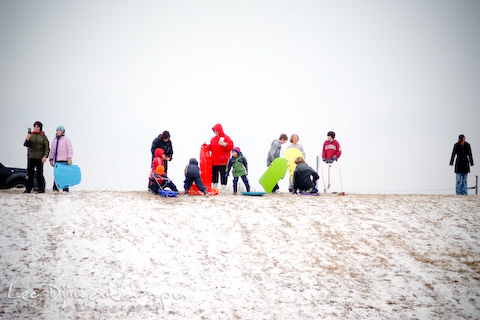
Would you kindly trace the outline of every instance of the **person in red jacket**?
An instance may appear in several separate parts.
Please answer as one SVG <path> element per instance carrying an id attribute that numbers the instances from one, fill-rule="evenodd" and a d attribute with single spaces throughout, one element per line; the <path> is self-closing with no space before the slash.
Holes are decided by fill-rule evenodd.
<path id="1" fill-rule="evenodd" d="M 328 139 L 325 141 L 323 146 L 322 153 L 322 160 L 327 163 L 332 163 L 337 160 L 341 156 L 342 152 L 340 145 L 336 139 L 335 141 L 335 132 L 331 131 L 330 130 L 327 134 Z"/>
<path id="2" fill-rule="evenodd" d="M 156 170 L 157 166 L 161 165 L 165 167 L 165 153 L 163 149 L 161 148 L 156 148 L 154 154 L 154 159 L 153 157 L 151 168 L 152 166 L 152 171 Z"/>
<path id="3" fill-rule="evenodd" d="M 165 160 L 164 150 L 161 148 L 157 148 L 154 152 L 154 157 L 151 164 L 151 171 L 149 179 L 148 189 L 151 190 L 152 186 L 154 186 L 154 182 L 153 177 L 156 172 L 158 166 L 160 166 L 164 167 L 164 158 Z"/>
<path id="4" fill-rule="evenodd" d="M 159 194 L 161 190 L 163 190 L 167 187 L 172 191 L 178 192 L 178 190 L 173 182 L 168 177 L 165 171 L 164 170 L 164 166 L 162 165 L 158 165 L 154 170 L 153 169 L 149 178 L 149 189 L 152 193 L 157 194 Z"/>
<path id="5" fill-rule="evenodd" d="M 223 129 L 221 124 L 216 124 L 212 129 L 216 135 L 211 139 L 209 147 L 211 152 L 212 160 L 212 182 L 214 187 L 218 187 L 218 178 L 220 174 L 221 185 L 223 185 L 226 189 L 227 181 L 227 177 L 225 176 L 226 170 L 230 156 L 230 154 L 234 147 L 234 144 L 230 137 L 224 133 Z"/>

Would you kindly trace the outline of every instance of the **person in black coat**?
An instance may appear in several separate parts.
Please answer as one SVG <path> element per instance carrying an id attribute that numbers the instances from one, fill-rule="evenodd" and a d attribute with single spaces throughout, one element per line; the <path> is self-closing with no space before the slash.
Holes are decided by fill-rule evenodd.
<path id="1" fill-rule="evenodd" d="M 153 160 L 155 151 L 158 147 L 164 150 L 165 159 L 164 160 L 164 165 L 165 171 L 167 174 L 168 168 L 168 162 L 172 160 L 173 153 L 173 149 L 169 131 L 165 131 L 153 140 L 151 149 L 152 157 L 152 162 Z"/>
<path id="2" fill-rule="evenodd" d="M 205 196 L 208 196 L 208 191 L 201 179 L 200 172 L 198 164 L 198 161 L 194 158 L 189 159 L 189 163 L 185 169 L 185 174 L 184 189 L 185 195 L 187 195 L 189 190 L 193 183 L 195 183 L 199 190 L 204 193 Z"/>
<path id="3" fill-rule="evenodd" d="M 452 166 L 456 157 L 455 165 L 456 181 L 456 195 L 468 195 L 467 186 L 467 178 L 470 171 L 470 166 L 474 165 L 471 148 L 469 143 L 465 141 L 465 137 L 462 133 L 458 138 L 458 142 L 454 145 L 450 161 L 450 165 Z"/>
<path id="4" fill-rule="evenodd" d="M 298 189 L 302 192 L 317 193 L 318 191 L 316 187 L 316 183 L 319 178 L 318 173 L 305 163 L 305 161 L 302 157 L 298 157 L 295 161 L 297 165 L 294 172 L 293 177 L 293 186 L 292 193 L 296 193 Z"/>

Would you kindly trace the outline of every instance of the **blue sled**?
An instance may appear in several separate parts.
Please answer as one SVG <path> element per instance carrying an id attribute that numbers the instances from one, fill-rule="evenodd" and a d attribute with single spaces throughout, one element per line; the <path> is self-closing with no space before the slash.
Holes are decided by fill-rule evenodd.
<path id="1" fill-rule="evenodd" d="M 242 192 L 242 195 L 251 196 L 262 196 L 266 194 L 266 192 Z"/>
<path id="2" fill-rule="evenodd" d="M 54 177 L 56 185 L 59 190 L 79 184 L 81 181 L 81 171 L 79 167 L 75 165 L 70 165 L 62 163 L 56 163 L 54 167 Z"/>
<path id="3" fill-rule="evenodd" d="M 161 190 L 159 191 L 159 195 L 160 195 L 164 197 L 176 197 L 178 194 L 178 192 L 169 190 Z"/>

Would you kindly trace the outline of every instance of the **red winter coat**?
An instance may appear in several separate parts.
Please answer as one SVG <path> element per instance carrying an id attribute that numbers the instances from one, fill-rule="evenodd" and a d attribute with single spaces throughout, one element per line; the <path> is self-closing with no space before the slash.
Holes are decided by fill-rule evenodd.
<path id="1" fill-rule="evenodd" d="M 224 132 L 221 124 L 216 124 L 211 130 L 216 130 L 219 134 L 219 136 L 215 136 L 211 139 L 210 144 L 210 149 L 212 156 L 212 164 L 216 166 L 223 165 L 227 165 L 230 157 L 231 152 L 234 148 L 234 144 L 232 140 Z M 225 147 L 220 145 L 219 141 L 223 137 L 224 141 L 227 145 Z"/>
<path id="2" fill-rule="evenodd" d="M 331 144 L 328 139 L 324 143 L 322 153 L 322 159 L 331 159 L 334 155 L 338 159 L 342 153 L 342 151 L 340 145 L 337 140 L 333 140 Z"/>
<path id="3" fill-rule="evenodd" d="M 160 148 L 157 148 L 155 151 L 154 158 L 152 162 L 152 169 L 155 171 L 158 165 L 164 165 L 164 160 L 163 162 L 162 155 L 164 154 L 164 150 Z"/>
<path id="4" fill-rule="evenodd" d="M 155 157 L 152 162 L 152 169 L 150 175 L 150 179 L 152 179 L 154 174 L 156 173 L 156 170 L 157 166 L 161 165 L 164 166 L 164 162 L 162 158 L 163 153 L 164 155 L 164 150 L 160 148 L 157 148 L 155 151 Z"/>

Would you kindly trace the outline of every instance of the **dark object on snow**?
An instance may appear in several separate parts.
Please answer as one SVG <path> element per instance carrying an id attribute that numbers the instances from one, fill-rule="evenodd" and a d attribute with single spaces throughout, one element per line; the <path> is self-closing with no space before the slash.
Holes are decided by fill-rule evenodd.
<path id="1" fill-rule="evenodd" d="M 21 188 L 25 188 L 27 184 L 27 169 L 20 168 L 6 167 L 0 162 L 0 189 Z M 36 172 L 34 178 L 34 187 L 38 187 L 37 186 Z"/>

